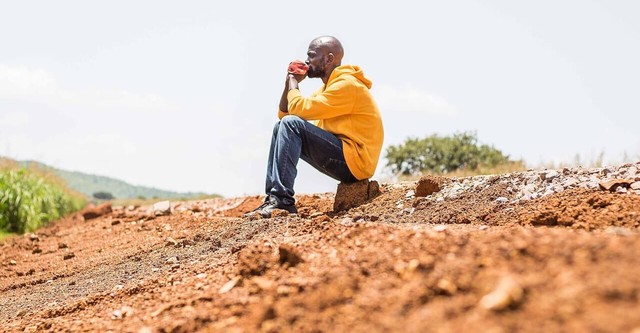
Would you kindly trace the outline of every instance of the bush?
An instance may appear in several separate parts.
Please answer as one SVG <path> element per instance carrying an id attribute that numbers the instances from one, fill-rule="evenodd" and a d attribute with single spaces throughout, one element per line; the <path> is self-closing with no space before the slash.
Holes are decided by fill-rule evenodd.
<path id="1" fill-rule="evenodd" d="M 62 184 L 25 169 L 12 169 L 10 170 L 0 170 L 0 229 L 10 232 L 21 233 L 33 231 L 49 222 L 57 219 L 67 214 L 80 209 L 84 204 L 84 198 L 68 192 Z"/>
<path id="2" fill-rule="evenodd" d="M 97 199 L 102 200 L 113 200 L 115 197 L 109 192 L 104 191 L 100 191 L 99 192 L 95 192 L 92 196 Z"/>
<path id="3" fill-rule="evenodd" d="M 404 144 L 388 147 L 386 151 L 387 165 L 393 172 L 405 175 L 417 175 L 426 172 L 437 174 L 444 174 L 459 170 L 476 170 L 481 167 L 492 167 L 510 162 L 508 155 L 504 155 L 501 151 L 485 144 L 478 144 L 476 133 L 465 132 L 447 136 L 432 135 L 423 139 L 413 138 L 407 139 Z"/>

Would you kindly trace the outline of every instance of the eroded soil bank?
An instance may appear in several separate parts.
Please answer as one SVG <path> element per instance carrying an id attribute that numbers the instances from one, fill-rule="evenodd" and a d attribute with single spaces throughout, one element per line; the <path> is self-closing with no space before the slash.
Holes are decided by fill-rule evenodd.
<path id="1" fill-rule="evenodd" d="M 253 197 L 174 203 L 171 215 L 155 216 L 147 208 L 115 207 L 111 213 L 86 221 L 80 215 L 61 220 L 33 234 L 7 240 L 0 245 L 0 331 L 237 332 L 468 332 L 640 332 L 640 196 L 633 190 L 567 186 L 568 178 L 583 175 L 559 171 L 551 181 L 546 172 L 539 183 L 555 190 L 535 192 L 527 175 L 507 175 L 470 179 L 451 180 L 438 192 L 425 197 L 415 196 L 417 183 L 382 184 L 382 196 L 349 211 L 333 213 L 333 193 L 298 196 L 299 215 L 258 220 L 242 219 L 242 213 L 260 204 L 262 197 Z M 514 186 L 522 178 L 522 189 Z"/>

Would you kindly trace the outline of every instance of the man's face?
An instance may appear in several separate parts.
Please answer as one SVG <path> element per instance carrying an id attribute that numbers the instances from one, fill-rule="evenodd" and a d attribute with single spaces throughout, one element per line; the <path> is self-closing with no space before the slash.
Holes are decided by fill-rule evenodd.
<path id="1" fill-rule="evenodd" d="M 326 68 L 325 60 L 325 56 L 321 49 L 313 45 L 310 45 L 307 53 L 307 57 L 306 64 L 309 65 L 309 69 L 306 75 L 310 78 L 319 78 L 324 76 Z"/>

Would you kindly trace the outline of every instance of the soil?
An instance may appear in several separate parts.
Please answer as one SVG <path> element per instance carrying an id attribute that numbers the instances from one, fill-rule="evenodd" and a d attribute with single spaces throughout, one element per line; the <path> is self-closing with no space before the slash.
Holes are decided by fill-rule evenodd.
<path id="1" fill-rule="evenodd" d="M 7 239 L 0 246 L 0 331 L 229 332 L 611 332 L 640 332 L 640 195 L 634 192 L 619 193 L 600 189 L 575 188 L 532 200 L 513 200 L 515 194 L 501 181 L 488 181 L 486 186 L 467 190 L 441 201 L 425 193 L 448 182 L 436 178 L 422 180 L 437 184 L 415 196 L 418 182 L 380 185 L 380 195 L 355 208 L 334 213 L 334 193 L 297 196 L 299 214 L 265 219 L 242 218 L 242 214 L 262 204 L 262 196 L 173 203 L 170 215 L 156 216 L 150 207 L 118 207 L 86 221 L 80 213 L 51 224 L 35 233 Z"/>

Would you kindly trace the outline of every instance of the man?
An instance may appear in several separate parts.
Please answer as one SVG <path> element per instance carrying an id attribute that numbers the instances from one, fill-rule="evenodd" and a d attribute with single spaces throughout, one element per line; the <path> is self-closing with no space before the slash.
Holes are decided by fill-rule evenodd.
<path id="1" fill-rule="evenodd" d="M 323 36 L 315 39 L 309 44 L 306 63 L 309 67 L 306 75 L 288 74 L 279 106 L 278 116 L 280 120 L 274 127 L 268 162 L 265 191 L 267 196 L 264 203 L 254 210 L 267 219 L 274 209 L 282 209 L 292 213 L 298 213 L 295 204 L 293 185 L 297 174 L 297 164 L 300 157 L 322 173 L 342 182 L 353 182 L 369 178 L 374 174 L 378 161 L 383 141 L 383 127 L 378 108 L 369 91 L 371 83 L 358 66 L 342 65 L 343 49 L 341 44 L 335 37 Z M 302 97 L 297 84 L 307 76 L 313 78 L 320 78 L 325 84 L 308 98 Z M 307 121 L 318 121 L 316 126 Z"/>

